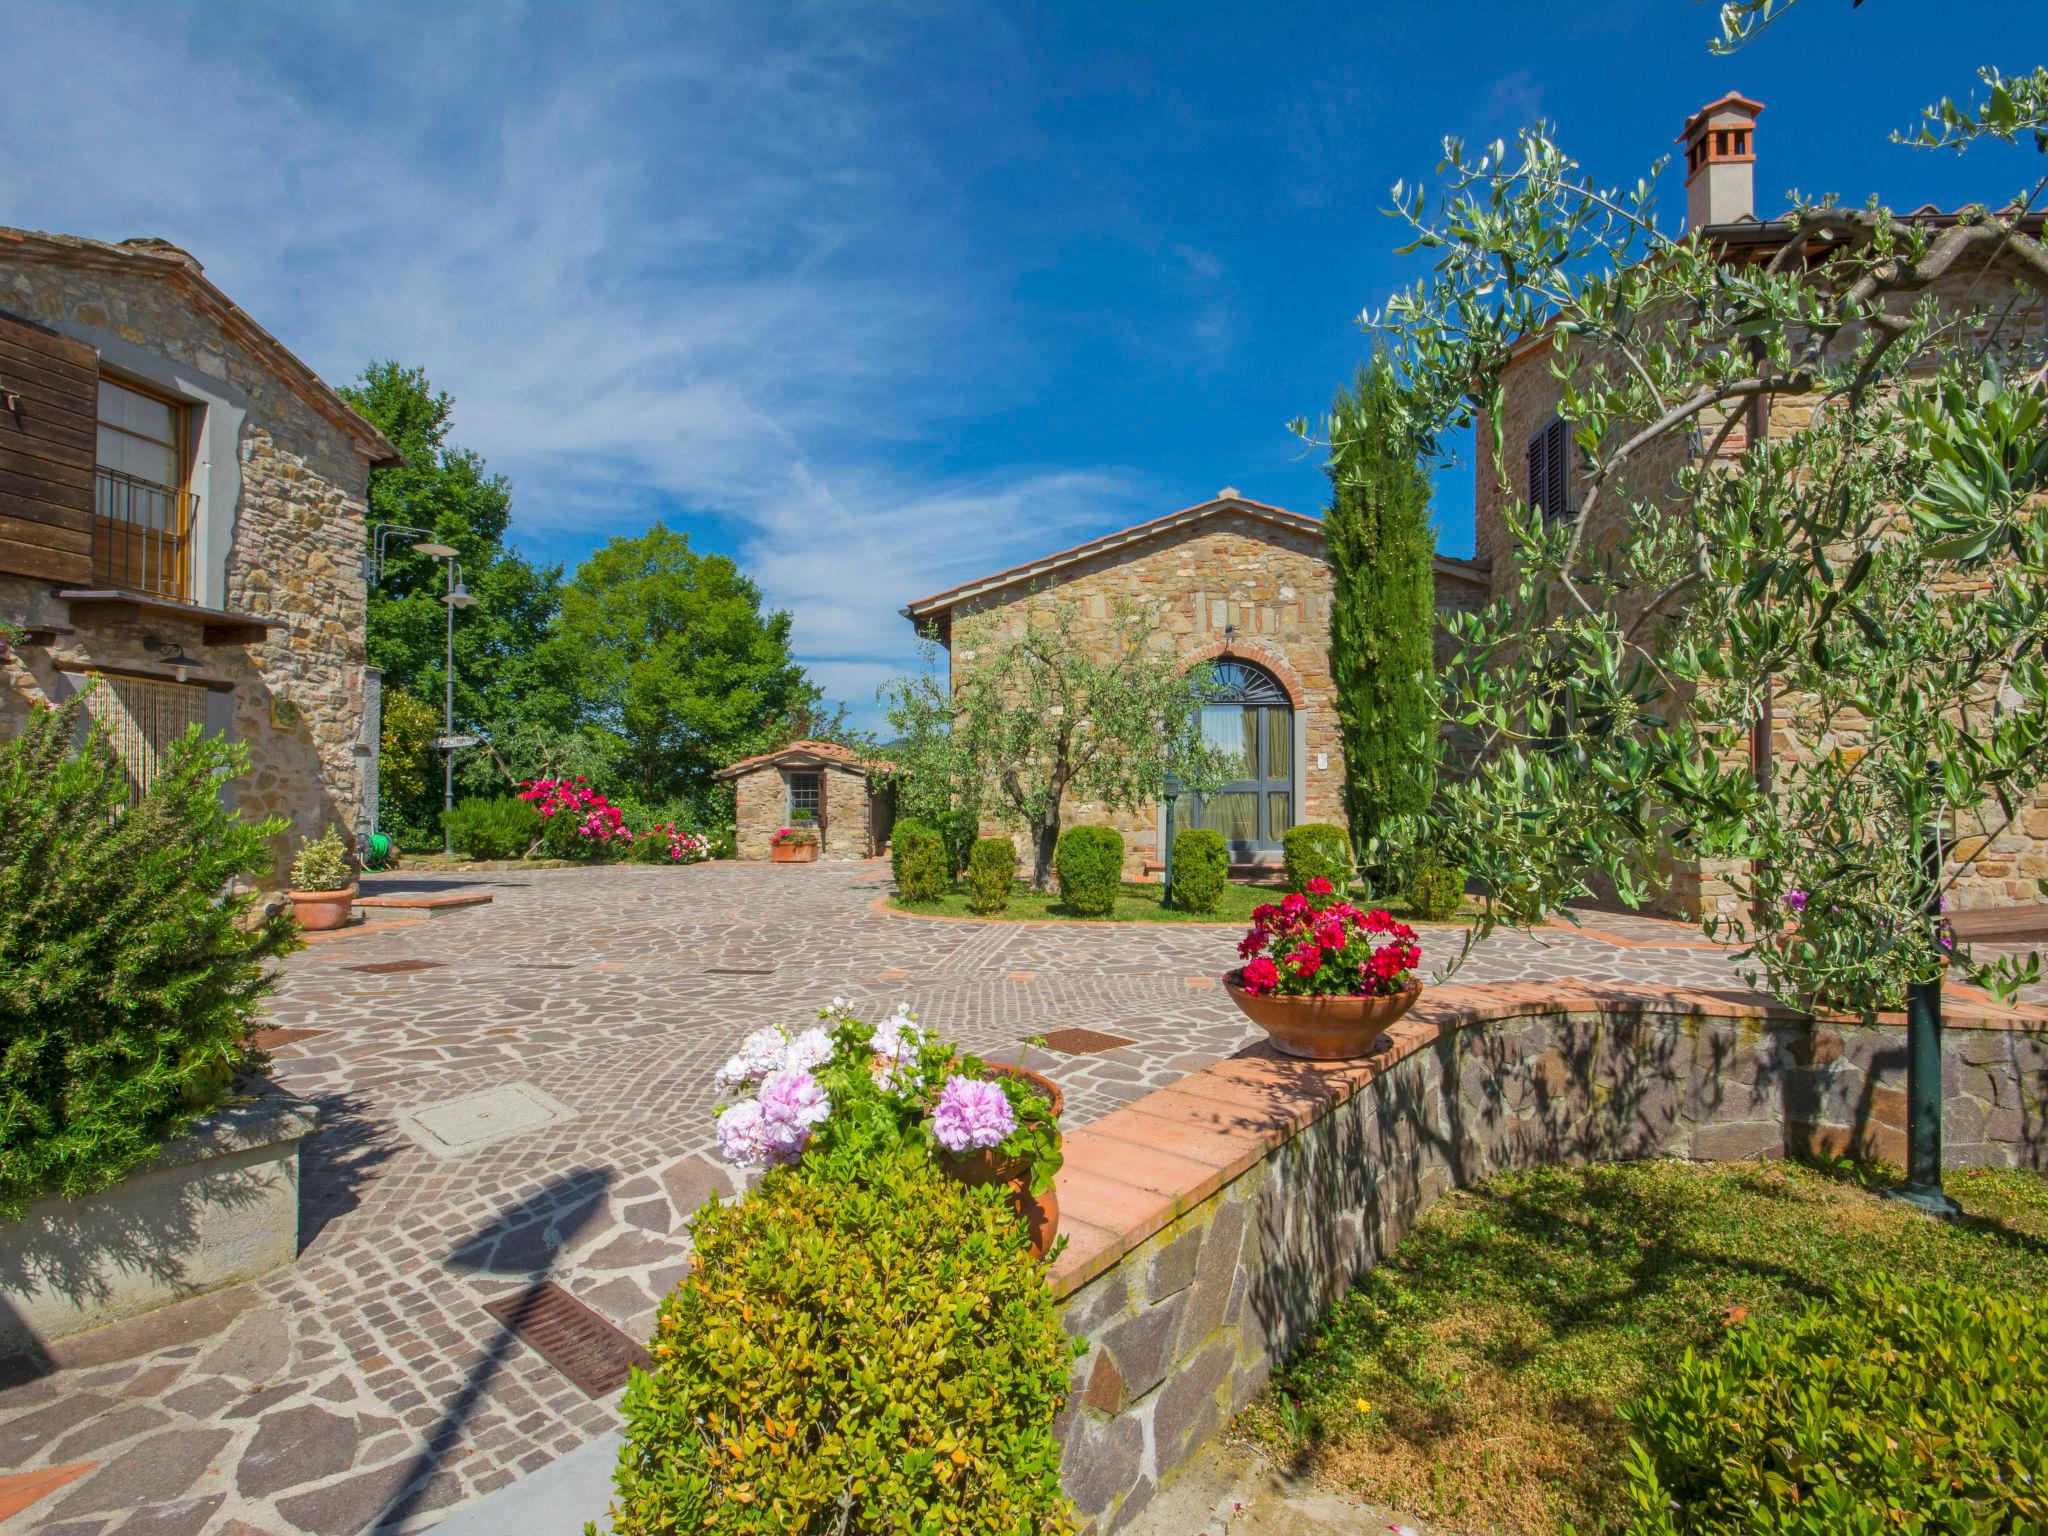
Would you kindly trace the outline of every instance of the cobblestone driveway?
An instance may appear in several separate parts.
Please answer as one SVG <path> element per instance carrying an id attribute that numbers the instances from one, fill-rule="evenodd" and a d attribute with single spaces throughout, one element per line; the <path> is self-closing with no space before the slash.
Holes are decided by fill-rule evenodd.
<path id="1" fill-rule="evenodd" d="M 36 1376 L 19 1366 L 0 1391 L 0 1474 L 86 1467 L 0 1527 L 9 1536 L 334 1536 L 419 1529 L 612 1427 L 614 1404 L 590 1400 L 483 1310 L 489 1301 L 551 1278 L 637 1338 L 685 1264 L 684 1218 L 708 1195 L 735 1187 L 708 1153 L 712 1072 L 746 1031 L 767 1020 L 801 1023 L 834 994 L 878 1010 L 904 998 L 928 1024 L 988 1056 L 1016 1059 L 1022 1038 L 1077 1025 L 1131 1042 L 1093 1055 L 1028 1054 L 1065 1087 L 1071 1126 L 1231 1052 L 1253 1035 L 1213 979 L 1234 960 L 1235 930 L 1210 927 L 979 924 L 916 919 L 877 910 L 887 866 L 714 866 L 518 872 L 487 878 L 495 904 L 457 917 L 330 940 L 292 958 L 273 1015 L 290 1037 L 274 1047 L 276 1078 L 320 1107 L 323 1126 L 305 1145 L 301 1260 L 263 1280 L 56 1345 Z M 1461 979 L 1580 978 L 1726 985 L 1726 963 L 1690 931 L 1641 920 L 1599 917 L 1593 933 L 1495 937 L 1473 954 Z M 451 1157 L 405 1128 L 407 1114 L 509 1084 L 537 1092 L 494 1113 L 559 1109 L 565 1116 Z M 1440 930 L 1425 953 L 1448 954 L 1455 935 Z"/>

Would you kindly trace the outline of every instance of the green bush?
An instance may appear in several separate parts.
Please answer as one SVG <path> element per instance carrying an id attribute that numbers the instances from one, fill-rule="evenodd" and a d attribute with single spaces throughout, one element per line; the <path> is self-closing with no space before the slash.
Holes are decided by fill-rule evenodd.
<path id="1" fill-rule="evenodd" d="M 1060 1447 L 1051 1422 L 1064 1405 L 1074 1348 L 1061 1329 L 1055 1302 L 1002 1188 L 969 1188 L 936 1168 L 923 1148 L 901 1147 L 867 1157 L 808 1155 L 798 1167 L 773 1170 L 740 1202 L 706 1204 L 692 1222 L 693 1270 L 660 1307 L 650 1372 L 635 1371 L 623 1404 L 628 1440 L 620 1455 L 610 1519 L 618 1536 L 715 1530 L 733 1536 L 944 1531 L 962 1536 L 1067 1536 L 1075 1526 L 1060 1485 Z"/>
<path id="2" fill-rule="evenodd" d="M 521 858 L 540 839 L 546 820 L 528 802 L 512 796 L 492 798 L 478 797 L 465 798 L 443 814 L 448 840 L 455 852 L 469 858 L 481 860 L 504 860 Z"/>
<path id="3" fill-rule="evenodd" d="M 1285 875 L 1290 891 L 1303 892 L 1309 880 L 1319 877 L 1328 879 L 1337 890 L 1343 891 L 1351 879 L 1353 867 L 1349 836 L 1344 829 L 1326 823 L 1302 823 L 1287 829 L 1282 838 Z"/>
<path id="4" fill-rule="evenodd" d="M 1465 892 L 1466 877 L 1462 868 L 1442 862 L 1431 856 L 1423 856 L 1416 861 L 1408 893 L 1408 905 L 1414 916 L 1427 921 L 1442 921 L 1455 915 L 1461 909 Z"/>
<path id="5" fill-rule="evenodd" d="M 1123 836 L 1113 828 L 1087 825 L 1068 828 L 1058 838 L 1053 862 L 1061 901 L 1073 913 L 1085 916 L 1104 916 L 1112 912 L 1121 888 L 1124 851 Z"/>
<path id="6" fill-rule="evenodd" d="M 973 808 L 956 807 L 938 820 L 936 826 L 945 844 L 950 878 L 958 879 L 967 868 L 974 848 L 980 838 L 980 816 Z"/>
<path id="7" fill-rule="evenodd" d="M 124 772 L 99 730 L 76 745 L 84 699 L 75 698 L 56 711 L 33 711 L 18 737 L 0 741 L 0 1132 L 0 1215 L 14 1215 L 46 1191 L 76 1198 L 107 1186 L 154 1155 L 162 1140 L 220 1101 L 245 1057 L 275 975 L 266 962 L 297 946 L 289 913 L 258 920 L 255 893 L 237 881 L 275 874 L 270 841 L 285 829 L 283 821 L 247 822 L 221 806 L 220 781 L 246 768 L 246 748 L 192 731 L 170 748 L 148 793 L 132 806 Z"/>
<path id="8" fill-rule="evenodd" d="M 290 870 L 291 887 L 302 892 L 323 892 L 343 890 L 353 885 L 357 870 L 338 828 L 330 826 L 320 837 L 304 840 Z"/>
<path id="9" fill-rule="evenodd" d="M 2031 1293 L 1993 1293 L 1943 1282 L 1916 1284 L 1881 1275 L 1815 1304 L 1789 1320 L 1734 1329 L 1717 1352 L 1704 1360 L 1687 1351 L 1663 1387 L 1623 1411 L 1634 1432 L 1624 1469 L 1633 1536 L 1866 1536 L 1905 1531 L 1924 1536 L 1977 1536 L 2048 1529 L 2048 1352 L 2048 1302 Z"/>
<path id="10" fill-rule="evenodd" d="M 971 912 L 986 915 L 1002 912 L 1007 906 L 1015 878 L 1016 848 L 1011 839 L 1004 837 L 979 838 L 974 844 L 968 863 L 968 906 Z"/>
<path id="11" fill-rule="evenodd" d="M 907 903 L 930 903 L 947 893 L 951 880 L 943 839 L 939 832 L 925 822 L 913 821 L 897 823 L 892 835 L 891 856 L 899 898 Z"/>
<path id="12" fill-rule="evenodd" d="M 1175 835 L 1172 845 L 1173 876 L 1169 896 L 1173 906 L 1182 910 L 1200 913 L 1214 911 L 1227 883 L 1228 861 L 1227 841 L 1219 830 L 1200 828 L 1184 828 Z"/>

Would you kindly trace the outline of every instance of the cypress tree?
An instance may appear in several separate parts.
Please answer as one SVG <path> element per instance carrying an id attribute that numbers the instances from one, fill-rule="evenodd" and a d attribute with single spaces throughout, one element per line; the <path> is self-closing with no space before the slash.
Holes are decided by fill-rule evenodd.
<path id="1" fill-rule="evenodd" d="M 1401 384 L 1388 357 L 1381 353 L 1360 368 L 1355 388 L 1337 390 L 1330 417 L 1332 495 L 1324 518 L 1334 583 L 1330 654 L 1346 773 L 1346 808 L 1361 867 L 1404 879 L 1403 856 L 1415 845 L 1434 790 L 1439 744 L 1434 671 L 1434 536 L 1429 521 L 1430 490 L 1401 403 Z"/>

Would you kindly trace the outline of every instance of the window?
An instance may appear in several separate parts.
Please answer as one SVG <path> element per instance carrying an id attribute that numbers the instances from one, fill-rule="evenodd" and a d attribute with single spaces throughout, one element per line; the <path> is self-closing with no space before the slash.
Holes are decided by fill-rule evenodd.
<path id="1" fill-rule="evenodd" d="M 1570 462 L 1571 440 L 1568 422 L 1554 417 L 1529 438 L 1527 451 L 1528 495 L 1529 504 L 1541 508 L 1546 526 L 1575 516 L 1570 493 Z"/>
<path id="2" fill-rule="evenodd" d="M 205 725 L 207 690 L 201 686 L 115 676 L 97 675 L 87 707 L 94 721 L 104 729 L 127 772 L 132 793 L 138 798 L 155 780 L 168 750 L 193 724 Z"/>
<path id="3" fill-rule="evenodd" d="M 1278 850 L 1283 833 L 1292 825 L 1293 722 L 1290 702 L 1278 682 L 1261 668 L 1232 659 L 1214 664 L 1215 686 L 1199 717 L 1204 743 L 1225 754 L 1231 779 L 1210 796 L 1185 796 L 1176 805 L 1175 830 L 1193 825 L 1221 831 L 1235 853 Z"/>
<path id="4" fill-rule="evenodd" d="M 821 820 L 821 773 L 817 771 L 788 772 L 785 777 L 787 792 L 787 810 L 793 820 L 797 811 L 808 811 L 812 820 Z"/>
<path id="5" fill-rule="evenodd" d="M 182 600 L 189 596 L 190 538 L 194 498 L 187 492 L 189 408 L 104 375 L 100 380 L 95 484 L 94 579 L 103 585 Z"/>

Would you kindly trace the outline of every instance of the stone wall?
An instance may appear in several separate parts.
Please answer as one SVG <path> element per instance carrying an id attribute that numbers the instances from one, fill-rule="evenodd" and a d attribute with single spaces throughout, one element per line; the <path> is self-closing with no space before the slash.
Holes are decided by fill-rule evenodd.
<path id="1" fill-rule="evenodd" d="M 1065 1486 L 1097 1533 L 1121 1529 L 1186 1458 L 1244 1407 L 1351 1283 L 1386 1254 L 1439 1194 L 1508 1168 L 1660 1156 L 1720 1161 L 1812 1152 L 1904 1158 L 1905 1056 L 1902 1025 L 1834 1026 L 1719 993 L 1559 984 L 1435 988 L 1369 1059 L 1353 1063 L 1303 1063 L 1259 1045 L 1070 1133 L 1058 1186 L 1068 1247 L 1052 1267 L 1068 1330 L 1085 1343 L 1062 1422 Z M 2048 1014 L 1981 1010 L 1949 1031 L 1943 1056 L 1949 1162 L 2048 1168 Z"/>
<path id="2" fill-rule="evenodd" d="M 856 769 L 829 765 L 816 770 L 822 774 L 821 859 L 863 860 L 878 851 L 871 823 L 871 802 L 864 773 Z M 789 823 L 785 770 L 771 764 L 735 777 L 736 856 L 742 859 L 768 860 L 774 832 Z M 813 771 L 807 767 L 787 771 Z"/>
<path id="3" fill-rule="evenodd" d="M 337 825 L 352 836 L 361 813 L 362 764 L 356 750 L 363 703 L 365 594 L 362 564 L 369 465 L 362 447 L 160 275 L 16 261 L 0 252 L 0 307 L 101 347 L 106 362 L 124 361 L 156 386 L 187 395 L 200 415 L 239 420 L 233 439 L 234 465 L 194 466 L 212 487 L 240 485 L 230 508 L 204 506 L 200 515 L 226 534 L 198 591 L 218 593 L 217 607 L 279 621 L 261 640 L 246 644 L 206 643 L 201 623 L 168 618 L 123 625 L 74 618 L 45 583 L 0 576 L 0 620 L 69 630 L 49 646 L 22 646 L 0 661 L 0 732 L 13 732 L 32 704 L 55 701 L 70 690 L 61 674 L 120 667 L 170 682 L 159 658 L 140 646 L 146 635 L 179 645 L 200 664 L 195 677 L 232 691 L 232 735 L 250 747 L 250 769 L 233 787 L 234 802 L 252 818 L 281 817 L 290 825 L 275 841 L 278 884 L 299 841 Z"/>

